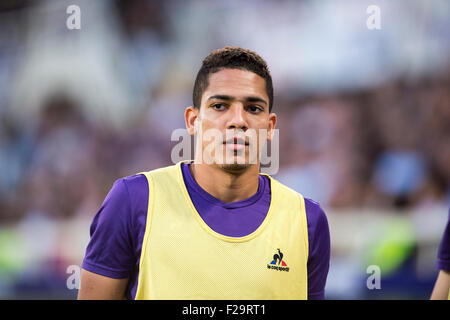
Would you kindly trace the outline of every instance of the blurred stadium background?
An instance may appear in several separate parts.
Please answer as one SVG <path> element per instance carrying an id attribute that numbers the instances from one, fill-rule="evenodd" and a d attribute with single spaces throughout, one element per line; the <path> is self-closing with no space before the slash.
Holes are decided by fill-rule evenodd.
<path id="1" fill-rule="evenodd" d="M 80 266 L 89 237 L 90 223 L 114 181 L 121 177 L 171 164 L 171 131 L 184 127 L 183 110 L 190 104 L 193 81 L 202 59 L 212 50 L 227 45 L 236 45 L 255 50 L 267 60 L 273 76 L 275 91 L 274 111 L 279 115 L 280 143 L 280 172 L 274 176 L 306 196 L 319 201 L 327 214 L 331 230 L 332 256 L 326 294 L 328 299 L 429 299 L 437 274 L 435 267 L 438 247 L 448 214 L 450 191 L 450 3 L 446 0 L 412 1 L 355 0 L 275 1 L 205 1 L 146 0 L 90 1 L 49 1 L 1 0 L 0 8 L 0 299 L 74 299 L 78 292 L 67 288 L 68 266 Z M 81 30 L 69 30 L 66 25 L 68 5 L 77 4 L 81 10 Z M 366 25 L 368 5 L 377 5 L 381 11 L 381 30 L 369 30 Z M 380 266 L 381 289 L 368 290 L 366 282 L 370 265 Z"/>

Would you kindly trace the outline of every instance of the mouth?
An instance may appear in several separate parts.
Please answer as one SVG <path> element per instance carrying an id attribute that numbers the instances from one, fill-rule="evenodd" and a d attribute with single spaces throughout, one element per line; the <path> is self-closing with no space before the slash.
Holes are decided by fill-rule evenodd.
<path id="1" fill-rule="evenodd" d="M 226 140 L 223 143 L 227 148 L 235 151 L 240 150 L 242 150 L 249 146 L 249 142 L 246 139 L 238 137 L 233 137 Z"/>

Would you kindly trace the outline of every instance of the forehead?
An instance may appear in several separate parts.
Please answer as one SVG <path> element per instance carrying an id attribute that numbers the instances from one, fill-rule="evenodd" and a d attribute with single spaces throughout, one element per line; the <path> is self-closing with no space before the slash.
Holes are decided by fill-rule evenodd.
<path id="1" fill-rule="evenodd" d="M 246 70 L 234 69 L 224 69 L 209 75 L 208 82 L 208 86 L 202 96 L 202 101 L 206 100 L 210 96 L 219 94 L 232 96 L 238 99 L 250 96 L 257 96 L 269 103 L 269 99 L 267 95 L 266 88 L 265 79 L 254 73 Z"/>

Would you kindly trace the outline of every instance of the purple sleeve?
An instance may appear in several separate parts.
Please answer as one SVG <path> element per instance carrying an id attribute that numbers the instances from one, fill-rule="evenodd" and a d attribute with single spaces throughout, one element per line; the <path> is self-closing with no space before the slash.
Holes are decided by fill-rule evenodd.
<path id="1" fill-rule="evenodd" d="M 305 198 L 305 205 L 307 217 L 308 231 L 309 252 L 307 265 L 308 273 L 308 300 L 321 300 L 325 299 L 325 286 L 329 269 L 330 255 L 330 236 L 328 223 L 325 213 L 319 205 L 319 204 L 309 199 Z"/>
<path id="2" fill-rule="evenodd" d="M 86 254 L 82 264 L 82 268 L 101 275 L 113 278 L 125 278 L 130 277 L 135 261 L 131 231 L 131 206 L 129 193 L 126 185 L 123 179 L 119 179 L 114 184 L 94 218 L 90 228 L 90 235 L 91 237 L 86 250 Z"/>
<path id="3" fill-rule="evenodd" d="M 449 211 L 449 215 L 443 237 L 440 244 L 438 254 L 437 264 L 437 268 L 440 270 L 445 270 L 449 271 L 450 269 L 450 209 Z"/>

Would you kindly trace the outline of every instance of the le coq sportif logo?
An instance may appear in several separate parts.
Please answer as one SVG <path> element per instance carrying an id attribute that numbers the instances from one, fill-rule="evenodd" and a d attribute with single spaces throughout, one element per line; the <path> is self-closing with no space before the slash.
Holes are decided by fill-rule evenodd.
<path id="1" fill-rule="evenodd" d="M 267 268 L 270 269 L 281 271 L 289 272 L 289 268 L 287 264 L 283 259 L 284 254 L 281 252 L 279 248 L 278 248 L 276 253 L 273 255 L 273 259 L 268 265 L 267 263 Z"/>

